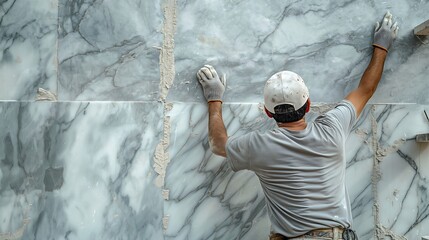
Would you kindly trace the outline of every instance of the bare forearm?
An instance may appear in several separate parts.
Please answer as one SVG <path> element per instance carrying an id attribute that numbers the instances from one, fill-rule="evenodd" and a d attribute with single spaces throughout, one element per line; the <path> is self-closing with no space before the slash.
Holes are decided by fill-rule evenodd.
<path id="1" fill-rule="evenodd" d="M 359 86 L 359 88 L 363 88 L 363 89 L 368 91 L 372 95 L 375 91 L 378 85 L 381 78 L 387 53 L 386 51 L 378 48 L 374 48 L 374 51 L 371 60 L 362 77 Z"/>
<path id="2" fill-rule="evenodd" d="M 208 102 L 209 112 L 209 142 L 212 150 L 214 154 L 226 157 L 226 152 L 225 148 L 227 139 L 227 133 L 223 122 L 222 113 L 222 102 Z"/>
<path id="3" fill-rule="evenodd" d="M 378 48 L 374 48 L 374 51 L 371 60 L 362 77 L 358 87 L 350 93 L 346 98 L 348 100 L 353 104 L 356 110 L 357 116 L 359 116 L 366 104 L 374 93 L 380 81 L 382 74 L 385 60 L 387 53 L 386 51 Z"/>

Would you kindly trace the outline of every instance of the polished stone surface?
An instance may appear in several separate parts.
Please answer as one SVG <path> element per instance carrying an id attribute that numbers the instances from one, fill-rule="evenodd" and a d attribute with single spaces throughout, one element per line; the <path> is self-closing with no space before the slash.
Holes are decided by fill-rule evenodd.
<path id="1" fill-rule="evenodd" d="M 371 101 L 375 103 L 429 103 L 427 96 L 429 68 L 428 67 L 429 49 L 410 33 L 413 28 L 428 18 L 429 2 L 417 0 L 404 0 L 392 2 L 359 0 L 355 1 L 314 1 L 310 3 L 306 1 L 231 1 L 227 0 L 215 1 L 177 1 L 177 32 L 175 38 L 176 78 L 168 97 L 171 101 L 184 101 L 189 102 L 202 101 L 203 97 L 195 78 L 196 71 L 206 63 L 212 64 L 222 74 L 226 74 L 228 82 L 225 98 L 226 102 L 263 102 L 262 91 L 265 81 L 274 73 L 283 70 L 291 70 L 300 74 L 309 86 L 312 102 L 335 102 L 340 100 L 352 89 L 356 86 L 370 59 L 372 36 L 375 22 L 380 21 L 387 10 L 391 11 L 400 26 L 399 35 L 390 52 L 385 68 L 385 73 L 376 95 Z"/>
<path id="2" fill-rule="evenodd" d="M 416 143 L 415 136 L 422 133 L 429 133 L 429 120 L 425 118 L 424 111 L 429 111 L 429 106 L 413 105 L 402 105 L 398 106 L 387 105 L 385 106 L 377 106 L 376 116 L 377 120 L 377 129 L 378 147 L 377 156 L 380 161 L 380 169 L 381 177 L 378 186 L 378 199 L 380 206 L 380 224 L 385 228 L 390 229 L 394 235 L 403 235 L 410 239 L 420 239 L 420 237 L 429 235 L 429 199 L 428 178 L 429 174 L 428 143 Z"/>
<path id="3" fill-rule="evenodd" d="M 123 1 L 108 0 L 104 1 L 89 0 L 83 1 L 75 1 L 59 0 L 59 40 L 58 53 L 59 75 L 59 100 L 108 100 L 112 101 L 129 100 L 157 100 L 159 84 L 159 49 L 162 44 L 162 14 L 160 1 L 141 1 L 137 0 Z"/>
<path id="4" fill-rule="evenodd" d="M 0 103 L 0 239 L 162 239 L 163 204 L 161 190 L 154 185 L 155 173 L 152 167 L 155 148 L 159 141 L 163 126 L 157 120 L 162 117 L 162 106 L 158 103 L 83 103 Z"/>
<path id="5" fill-rule="evenodd" d="M 57 93 L 57 36 L 58 0 L 4 0 L 0 2 L 0 100 L 32 100 L 36 99 L 38 88 L 43 88 L 48 90 L 55 94 Z"/>
<path id="6" fill-rule="evenodd" d="M 248 171 L 233 173 L 223 158 L 215 155 L 211 152 L 208 142 L 207 129 L 207 108 L 205 104 L 192 104 L 178 103 L 166 114 L 170 116 L 171 126 L 171 139 L 169 150 L 171 161 L 167 170 L 166 187 L 170 192 L 169 200 L 165 203 L 165 214 L 169 216 L 169 223 L 166 233 L 166 239 L 263 239 L 268 236 L 269 224 L 266 214 L 264 196 L 258 180 L 254 174 Z M 223 114 L 229 135 L 240 135 L 253 130 L 265 130 L 273 125 L 266 123 L 267 119 L 255 104 L 238 104 L 236 105 L 225 105 Z"/>

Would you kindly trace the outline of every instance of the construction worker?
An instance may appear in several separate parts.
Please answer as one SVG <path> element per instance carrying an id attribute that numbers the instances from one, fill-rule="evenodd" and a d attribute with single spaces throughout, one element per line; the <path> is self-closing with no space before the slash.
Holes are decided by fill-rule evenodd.
<path id="1" fill-rule="evenodd" d="M 368 101 L 374 93 L 382 75 L 385 60 L 388 50 L 397 36 L 398 26 L 393 22 L 392 15 L 387 11 L 381 24 L 377 23 L 374 35 L 372 58 L 361 79 L 358 87 L 347 95 L 335 108 L 319 116 L 312 122 L 307 123 L 304 117 L 310 108 L 309 92 L 303 80 L 298 74 L 287 71 L 278 72 L 267 80 L 264 90 L 264 102 L 266 114 L 278 123 L 276 128 L 264 133 L 254 132 L 238 137 L 228 137 L 222 118 L 222 98 L 225 88 L 225 79 L 221 79 L 213 67 L 206 65 L 198 71 L 197 77 L 202 86 L 205 98 L 208 102 L 209 120 L 209 143 L 214 154 L 226 157 L 229 166 L 235 171 L 246 169 L 253 171 L 259 179 L 265 196 L 271 227 L 270 239 L 276 240 L 287 239 L 357 239 L 355 232 L 351 230 L 352 220 L 351 207 L 345 181 L 346 164 L 345 153 L 345 142 L 354 124 Z"/>

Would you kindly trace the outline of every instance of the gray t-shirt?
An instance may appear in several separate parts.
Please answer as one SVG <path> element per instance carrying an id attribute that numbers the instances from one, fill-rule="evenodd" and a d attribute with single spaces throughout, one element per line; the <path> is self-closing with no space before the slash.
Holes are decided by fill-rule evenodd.
<path id="1" fill-rule="evenodd" d="M 346 161 L 345 156 L 345 142 L 356 120 L 356 111 L 354 107 L 349 101 L 344 100 L 337 106 L 328 112 L 317 117 L 314 122 L 308 123 L 306 129 L 299 131 L 292 131 L 282 128 L 277 128 L 265 133 L 254 132 L 238 137 L 229 137 L 226 146 L 227 160 L 233 170 L 237 171 L 247 169 L 255 172 L 259 179 L 266 198 L 267 207 L 272 226 L 271 231 L 289 237 L 298 236 L 315 229 L 341 226 L 350 227 L 352 223 L 351 208 L 345 182 Z"/>

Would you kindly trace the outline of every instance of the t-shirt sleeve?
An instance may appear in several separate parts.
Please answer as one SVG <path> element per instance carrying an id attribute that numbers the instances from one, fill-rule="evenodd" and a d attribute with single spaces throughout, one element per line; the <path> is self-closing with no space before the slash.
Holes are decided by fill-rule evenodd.
<path id="1" fill-rule="evenodd" d="M 252 133 L 249 133 L 244 135 L 236 137 L 232 137 L 228 138 L 226 145 L 226 149 L 227 161 L 233 171 L 237 171 L 245 169 L 250 169 L 251 167 L 250 156 L 251 154 L 250 141 Z"/>
<path id="2" fill-rule="evenodd" d="M 326 118 L 331 120 L 332 121 L 334 125 L 338 126 L 339 130 L 346 136 L 351 132 L 352 128 L 356 121 L 357 116 L 355 108 L 351 102 L 347 100 L 343 100 L 333 109 L 327 112 L 326 114 Z"/>

